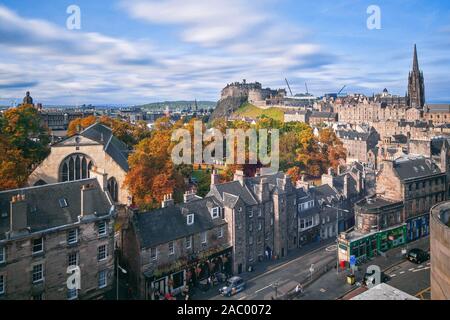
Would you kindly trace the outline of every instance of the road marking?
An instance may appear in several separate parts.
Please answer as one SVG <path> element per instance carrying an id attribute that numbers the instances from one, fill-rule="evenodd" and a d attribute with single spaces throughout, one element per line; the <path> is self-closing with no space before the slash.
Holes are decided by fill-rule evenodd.
<path id="1" fill-rule="evenodd" d="M 328 252 L 331 252 L 337 250 L 337 245 L 332 245 L 328 246 L 325 250 Z"/>
<path id="2" fill-rule="evenodd" d="M 251 280 L 254 281 L 269 274 L 287 266 L 299 260 L 307 257 L 307 256 L 315 254 L 315 253 L 320 251 L 330 245 L 325 245 L 316 249 L 301 256 L 296 258 L 296 259 L 288 261 L 287 262 L 276 267 L 260 275 L 253 278 L 248 279 L 249 282 Z"/>
<path id="3" fill-rule="evenodd" d="M 411 271 L 415 269 L 416 268 L 412 268 L 408 269 L 408 271 Z"/>
<path id="4" fill-rule="evenodd" d="M 243 300 L 248 296 L 244 296 L 238 299 L 239 300 Z"/>
<path id="5" fill-rule="evenodd" d="M 431 268 L 429 267 L 424 267 L 426 268 L 418 269 L 411 272 L 416 272 L 426 270 Z"/>
<path id="6" fill-rule="evenodd" d="M 394 277 L 396 276 L 396 274 L 392 274 L 389 276 Z"/>
<path id="7" fill-rule="evenodd" d="M 400 271 L 400 274 L 404 274 L 406 272 L 404 271 Z"/>
<path id="8" fill-rule="evenodd" d="M 423 290 L 422 290 L 415 295 L 415 297 L 417 297 L 421 299 L 421 300 L 425 300 L 424 296 L 422 295 L 425 293 L 429 292 L 431 288 L 432 287 L 429 287 L 427 288 Z"/>
<path id="9" fill-rule="evenodd" d="M 418 268 L 423 268 L 423 265 L 419 265 Z"/>
<path id="10" fill-rule="evenodd" d="M 430 265 L 430 262 L 429 262 L 425 265 Z"/>
<path id="11" fill-rule="evenodd" d="M 319 291 L 323 293 L 326 292 L 326 289 L 322 288 L 319 290 Z"/>
<path id="12" fill-rule="evenodd" d="M 266 289 L 273 286 L 272 285 L 271 283 L 270 285 L 268 285 L 256 291 L 255 292 L 256 295 L 257 293 Z"/>

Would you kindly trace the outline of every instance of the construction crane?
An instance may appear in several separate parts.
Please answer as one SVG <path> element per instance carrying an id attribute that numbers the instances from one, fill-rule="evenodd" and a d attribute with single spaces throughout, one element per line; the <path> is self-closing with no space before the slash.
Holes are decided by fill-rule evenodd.
<path id="1" fill-rule="evenodd" d="M 338 95 L 345 89 L 346 85 L 345 84 L 337 94 Z"/>
<path id="2" fill-rule="evenodd" d="M 306 92 L 307 96 L 309 93 L 306 81 L 305 83 Z"/>
<path id="3" fill-rule="evenodd" d="M 290 92 L 291 96 L 293 96 L 293 94 L 288 81 L 286 77 L 285 79 L 286 83 Z"/>

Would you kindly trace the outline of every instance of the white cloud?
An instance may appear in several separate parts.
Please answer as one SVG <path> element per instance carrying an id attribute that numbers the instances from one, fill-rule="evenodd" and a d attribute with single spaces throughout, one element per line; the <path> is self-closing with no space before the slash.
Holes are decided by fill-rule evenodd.
<path id="1" fill-rule="evenodd" d="M 0 97 L 21 97 L 26 89 L 30 89 L 36 100 L 41 102 L 80 103 L 138 103 L 166 99 L 217 99 L 221 89 L 226 83 L 245 78 L 251 81 L 257 80 L 268 86 L 284 86 L 284 77 L 295 69 L 300 69 L 306 66 L 325 64 L 321 47 L 301 39 L 305 31 L 275 22 L 274 18 L 250 9 L 240 1 L 219 2 L 212 0 L 201 11 L 196 1 L 181 2 L 172 0 L 160 3 L 159 11 L 151 16 L 155 23 L 174 23 L 179 20 L 186 26 L 179 31 L 183 41 L 199 43 L 186 46 L 178 42 L 168 45 L 117 38 L 98 33 L 74 32 L 41 19 L 26 19 L 0 4 L 0 67 L 1 72 Z M 145 16 L 149 9 L 148 2 L 142 7 L 142 1 L 132 1 L 127 9 Z M 265 26 L 255 33 L 253 29 L 258 27 L 261 21 L 265 21 Z M 169 9 L 178 4 L 179 9 L 173 12 Z"/>
<path id="2" fill-rule="evenodd" d="M 189 42 L 197 43 L 206 46 L 217 45 L 248 33 L 252 32 L 254 27 L 265 22 L 268 18 L 265 12 L 259 8 L 258 2 L 237 0 L 229 0 L 225 1 L 217 0 L 165 0 L 161 1 L 131 0 L 123 0 L 120 5 L 133 17 L 147 22 L 159 24 L 169 24 L 181 26 L 183 30 L 181 34 L 183 40 Z"/>

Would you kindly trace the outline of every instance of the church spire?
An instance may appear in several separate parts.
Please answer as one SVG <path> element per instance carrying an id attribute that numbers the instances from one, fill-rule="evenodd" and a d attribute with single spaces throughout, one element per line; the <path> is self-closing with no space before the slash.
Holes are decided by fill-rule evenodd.
<path id="1" fill-rule="evenodd" d="M 414 48 L 413 65 L 413 71 L 419 71 L 418 57 L 417 54 L 417 48 L 416 44 L 414 44 Z"/>
<path id="2" fill-rule="evenodd" d="M 414 46 L 413 62 L 413 66 L 412 70 L 409 74 L 408 85 L 408 105 L 414 107 L 418 108 L 422 108 L 425 104 L 425 94 L 424 79 L 423 74 L 419 68 L 417 49 L 416 43 Z"/>

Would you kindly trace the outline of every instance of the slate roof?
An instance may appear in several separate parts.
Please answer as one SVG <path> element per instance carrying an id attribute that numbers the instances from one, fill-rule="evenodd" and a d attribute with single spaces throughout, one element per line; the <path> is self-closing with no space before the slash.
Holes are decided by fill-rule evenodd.
<path id="1" fill-rule="evenodd" d="M 421 156 L 419 157 L 413 157 L 409 156 L 409 157 L 398 158 L 398 159 L 394 161 L 394 165 L 393 167 L 399 178 L 402 180 L 421 178 L 442 173 L 438 166 L 429 159 L 427 159 Z"/>
<path id="2" fill-rule="evenodd" d="M 223 183 L 215 185 L 211 188 L 210 194 L 215 195 L 219 200 L 225 201 L 225 197 L 224 194 L 233 195 L 238 197 L 242 199 L 245 203 L 249 205 L 254 205 L 258 203 L 250 191 L 246 186 L 242 186 L 239 181 L 231 181 L 229 182 Z"/>
<path id="3" fill-rule="evenodd" d="M 427 104 L 428 112 L 433 113 L 450 113 L 450 104 L 429 104 L 428 106 Z"/>
<path id="4" fill-rule="evenodd" d="M 113 135 L 112 130 L 108 127 L 100 123 L 96 123 L 83 130 L 80 135 L 97 142 L 103 145 L 106 153 L 125 171 L 129 171 L 128 161 L 128 157 L 129 151 L 128 146 Z"/>
<path id="5" fill-rule="evenodd" d="M 404 205 L 402 201 L 397 202 L 385 199 L 381 197 L 374 197 L 367 199 L 363 199 L 356 203 L 354 207 L 359 207 L 360 210 L 366 213 L 374 213 L 372 214 L 382 213 L 383 208 L 388 208 L 395 207 L 400 205 Z"/>
<path id="6" fill-rule="evenodd" d="M 0 192 L 0 240 L 5 238 L 5 232 L 9 231 L 10 225 L 9 219 L 10 213 L 10 202 L 13 196 L 20 194 L 25 196 L 28 206 L 27 220 L 31 232 L 36 232 L 77 222 L 81 211 L 81 189 L 82 185 L 89 184 L 94 185 L 96 194 L 95 196 L 94 211 L 96 211 L 98 216 L 108 215 L 112 204 L 111 204 L 95 178 L 91 178 L 82 180 L 37 186 Z M 66 199 L 68 206 L 62 209 L 58 200 L 63 198 Z M 4 213 L 7 213 L 7 217 L 3 217 Z"/>
<path id="7" fill-rule="evenodd" d="M 311 113 L 311 117 L 321 118 L 325 118 L 329 119 L 330 118 L 334 118 L 336 117 L 336 113 L 328 112 L 314 111 Z"/>
<path id="8" fill-rule="evenodd" d="M 322 185 L 321 185 L 311 189 L 312 192 L 314 193 L 317 200 L 323 201 L 328 204 L 330 204 L 334 201 L 336 201 L 339 195 L 338 194 L 335 189 L 334 189 L 330 186 L 328 184 L 324 184 Z"/>
<path id="9" fill-rule="evenodd" d="M 338 137 L 342 139 L 351 140 L 360 140 L 364 141 L 368 140 L 369 136 L 370 136 L 370 132 L 363 132 L 363 133 L 355 131 L 356 130 L 339 130 L 337 131 L 336 132 Z"/>
<path id="10" fill-rule="evenodd" d="M 220 202 L 214 197 L 210 196 L 203 199 L 195 200 L 187 203 L 179 204 L 143 213 L 139 213 L 135 214 L 132 221 L 141 244 L 141 248 L 150 248 L 178 239 L 186 237 L 206 231 L 218 226 L 227 224 L 221 217 L 214 219 L 211 216 L 210 209 L 214 207 L 221 207 Z M 191 225 L 187 225 L 187 214 L 194 214 L 194 223 Z"/>

